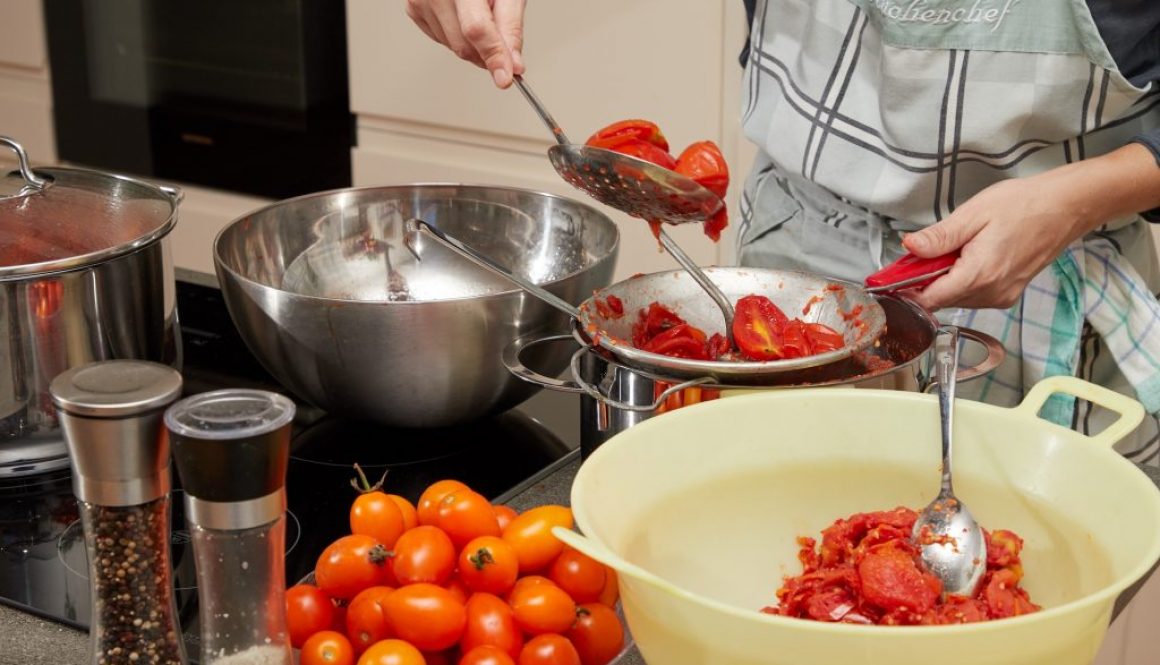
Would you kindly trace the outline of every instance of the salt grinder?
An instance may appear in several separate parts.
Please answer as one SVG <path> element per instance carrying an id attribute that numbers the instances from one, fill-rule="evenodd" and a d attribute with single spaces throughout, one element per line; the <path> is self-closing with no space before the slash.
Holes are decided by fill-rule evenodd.
<path id="1" fill-rule="evenodd" d="M 286 626 L 284 557 L 286 494 L 284 487 L 289 454 L 290 426 L 296 410 L 293 402 L 279 394 L 257 390 L 232 389 L 199 394 L 176 403 L 165 413 L 175 463 L 185 495 L 185 511 L 195 558 L 200 612 L 202 665 L 291 665 L 292 653 Z"/>
<path id="2" fill-rule="evenodd" d="M 181 665 L 186 662 L 176 610 L 170 561 L 169 450 L 163 422 L 164 409 L 181 395 L 182 376 L 168 366 L 141 361 L 113 360 L 83 365 L 60 374 L 49 385 L 73 465 L 73 490 L 79 501 L 89 565 L 92 605 L 90 632 L 94 665 Z"/>

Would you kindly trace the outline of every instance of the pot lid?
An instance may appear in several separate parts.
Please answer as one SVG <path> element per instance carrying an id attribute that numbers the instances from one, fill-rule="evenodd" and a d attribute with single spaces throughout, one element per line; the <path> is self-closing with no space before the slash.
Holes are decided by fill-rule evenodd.
<path id="1" fill-rule="evenodd" d="M 82 169 L 56 168 L 31 169 L 24 149 L 13 140 L 0 135 L 0 146 L 12 147 L 19 159 L 19 168 L 7 174 L 0 172 L 0 281 L 72 270 L 100 263 L 143 247 L 168 233 L 176 222 L 176 209 L 181 197 L 179 190 L 160 187 L 140 180 Z"/>

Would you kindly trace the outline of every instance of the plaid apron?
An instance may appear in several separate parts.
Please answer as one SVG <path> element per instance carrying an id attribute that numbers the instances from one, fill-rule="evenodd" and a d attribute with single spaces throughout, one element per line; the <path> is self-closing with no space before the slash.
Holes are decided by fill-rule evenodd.
<path id="1" fill-rule="evenodd" d="M 1026 176 L 1119 148 L 1141 131 L 1160 125 L 1160 91 L 1134 86 L 1117 69 L 1083 0 L 763 0 L 757 5 L 744 84 L 743 129 L 761 150 L 742 194 L 739 256 L 741 264 L 813 271 L 856 281 L 901 255 L 901 235 L 944 219 L 961 203 L 998 180 Z M 1155 297 L 1160 277 L 1151 236 L 1143 219 L 1135 216 L 1117 221 L 1078 241 L 1030 283 L 1020 302 L 1008 310 L 947 310 L 939 317 L 992 334 L 1004 343 L 1009 359 L 989 377 L 962 385 L 960 395 L 1002 405 L 1016 405 L 1030 386 L 1051 375 L 1081 375 L 1135 396 L 1155 415 L 1160 409 L 1160 304 Z M 1042 415 L 1065 426 L 1092 425 L 1073 399 L 1057 396 Z"/>

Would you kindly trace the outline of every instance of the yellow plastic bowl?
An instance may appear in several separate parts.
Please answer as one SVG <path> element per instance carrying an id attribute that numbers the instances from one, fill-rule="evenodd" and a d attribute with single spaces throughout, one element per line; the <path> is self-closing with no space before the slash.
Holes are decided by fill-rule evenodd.
<path id="1" fill-rule="evenodd" d="M 628 623 L 644 658 L 652 665 L 1089 665 L 1104 637 L 1116 597 L 1150 570 L 1160 556 L 1160 490 L 1111 446 L 1140 423 L 1144 410 L 1132 400 L 1077 379 L 1052 378 L 1036 386 L 1021 406 L 1010 409 L 959 400 L 955 412 L 956 492 L 986 528 L 1011 528 L 1024 538 L 1025 587 L 1044 610 L 1033 615 L 975 625 L 938 627 L 873 627 L 822 623 L 760 614 L 759 608 L 774 603 L 783 575 L 800 573 L 795 536 L 816 534 L 839 517 L 867 510 L 925 506 L 937 492 L 939 461 L 937 399 L 929 395 L 877 390 L 819 389 L 765 392 L 709 402 L 648 420 L 610 439 L 582 465 L 572 490 L 572 506 L 582 535 L 557 532 L 572 545 L 615 568 L 621 575 L 622 600 Z M 1101 434 L 1089 438 L 1036 417 L 1047 397 L 1057 392 L 1083 397 L 1120 413 L 1120 419 Z"/>

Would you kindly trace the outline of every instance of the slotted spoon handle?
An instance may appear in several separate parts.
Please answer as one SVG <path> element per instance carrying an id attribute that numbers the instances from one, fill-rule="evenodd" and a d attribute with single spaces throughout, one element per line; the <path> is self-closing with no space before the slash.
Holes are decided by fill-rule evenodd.
<path id="1" fill-rule="evenodd" d="M 731 349 L 736 349 L 733 334 L 734 307 L 726 295 L 721 291 L 663 229 L 659 233 L 659 240 L 665 249 L 714 301 L 720 309 L 725 321 L 725 334 Z"/>
<path id="2" fill-rule="evenodd" d="M 558 124 L 523 79 L 521 75 L 515 75 L 513 78 L 514 83 L 552 133 L 558 144 L 567 146 L 570 142 Z"/>

